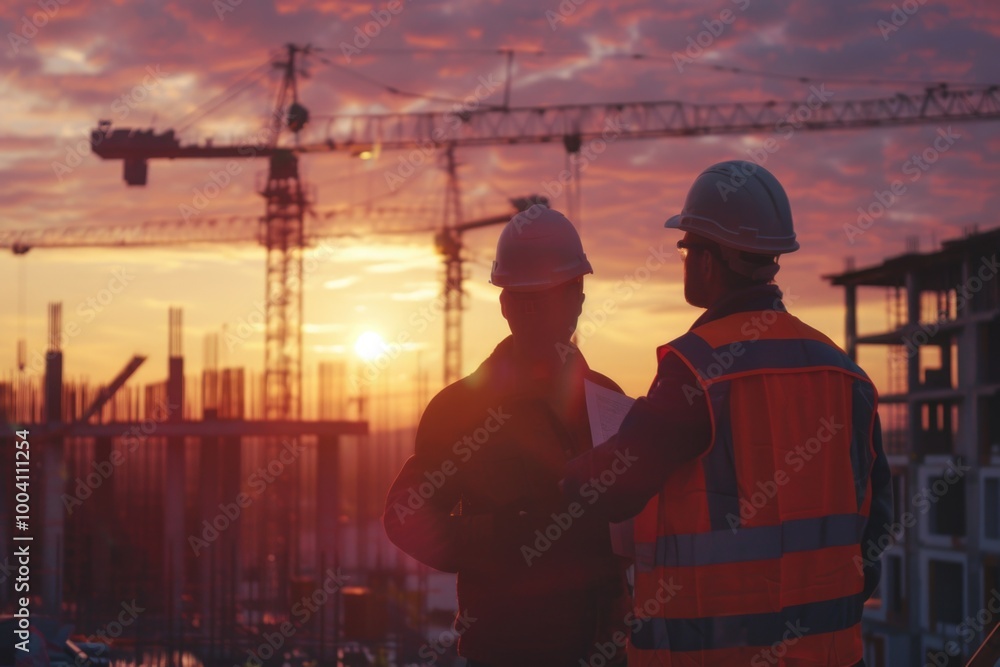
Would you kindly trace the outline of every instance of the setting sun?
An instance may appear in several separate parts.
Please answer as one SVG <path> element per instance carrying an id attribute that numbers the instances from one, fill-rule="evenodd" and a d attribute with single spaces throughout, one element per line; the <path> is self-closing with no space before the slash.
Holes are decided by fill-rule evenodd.
<path id="1" fill-rule="evenodd" d="M 355 354 L 361 359 L 365 361 L 372 361 L 384 353 L 387 348 L 385 341 L 378 333 L 371 331 L 367 331 L 358 336 L 354 346 Z"/>

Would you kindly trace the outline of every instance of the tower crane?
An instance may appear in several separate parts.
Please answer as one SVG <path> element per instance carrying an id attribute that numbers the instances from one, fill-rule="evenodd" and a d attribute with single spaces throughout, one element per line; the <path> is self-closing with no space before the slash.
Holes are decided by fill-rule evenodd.
<path id="1" fill-rule="evenodd" d="M 194 217 L 187 221 L 175 219 L 161 219 L 132 224 L 101 226 L 84 225 L 63 227 L 41 227 L 0 230 L 0 249 L 10 250 L 16 255 L 25 254 L 35 248 L 76 248 L 149 247 L 174 246 L 189 243 L 199 244 L 264 242 L 260 229 L 265 218 L 254 216 L 235 216 Z M 326 238 L 361 236 L 371 234 L 390 235 L 437 232 L 439 227 L 431 225 L 417 226 L 401 223 L 416 218 L 426 221 L 440 212 L 435 208 L 393 207 L 380 206 L 359 208 L 356 213 L 353 208 L 315 213 L 313 222 L 303 236 L 307 248 Z M 357 222 L 359 217 L 364 217 L 364 225 Z"/>
<path id="2" fill-rule="evenodd" d="M 275 63 L 284 73 L 273 116 L 268 140 L 219 145 L 209 142 L 183 145 L 173 129 L 162 132 L 113 127 L 103 120 L 91 134 L 92 151 L 103 159 L 123 160 L 125 183 L 138 186 L 147 184 L 148 160 L 190 158 L 268 158 L 269 174 L 261 193 L 267 201 L 262 234 L 267 251 L 267 294 L 265 374 L 268 417 L 298 417 L 301 409 L 301 292 L 302 250 L 305 239 L 304 215 L 309 202 L 298 172 L 299 154 L 370 150 L 437 149 L 562 142 L 568 153 L 578 153 L 585 141 L 683 137 L 780 131 L 783 126 L 806 131 L 865 128 L 1000 119 L 1000 89 L 997 85 L 952 89 L 944 85 L 931 87 L 921 93 L 864 99 L 820 101 L 804 116 L 802 101 L 778 101 L 693 104 L 677 101 L 656 101 L 516 107 L 502 106 L 463 111 L 345 115 L 331 116 L 321 136 L 306 142 L 299 137 L 309 120 L 309 111 L 298 101 L 297 61 L 315 51 L 312 47 L 287 44 L 285 59 Z M 446 295 L 451 294 L 453 307 L 461 308 L 458 274 L 446 273 Z M 293 146 L 278 147 L 278 137 L 284 128 L 294 135 Z M 446 378 L 455 374 L 455 354 L 445 350 Z M 455 232 L 446 232 L 440 245 L 449 254 Z"/>
<path id="3" fill-rule="evenodd" d="M 366 222 L 358 225 L 350 209 L 323 213 L 312 211 L 314 221 L 304 233 L 304 243 L 309 247 L 329 238 L 358 237 L 370 235 L 407 235 L 421 233 L 434 233 L 434 244 L 444 263 L 445 366 L 444 375 L 446 384 L 456 380 L 461 368 L 461 325 L 463 266 L 462 234 L 469 230 L 506 223 L 514 213 L 536 203 L 548 204 L 547 198 L 536 195 L 511 199 L 511 212 L 444 226 L 401 224 L 403 219 L 412 221 L 415 215 L 428 218 L 440 212 L 436 209 L 419 210 L 409 207 L 366 207 L 360 211 Z M 0 249 L 10 250 L 16 255 L 23 255 L 35 248 L 134 248 L 176 246 L 182 244 L 200 244 L 265 242 L 260 230 L 265 218 L 246 216 L 222 216 L 218 217 L 193 217 L 189 222 L 176 219 L 153 220 L 127 225 L 50 227 L 0 230 Z M 24 341 L 19 340 L 18 359 L 25 358 Z"/>

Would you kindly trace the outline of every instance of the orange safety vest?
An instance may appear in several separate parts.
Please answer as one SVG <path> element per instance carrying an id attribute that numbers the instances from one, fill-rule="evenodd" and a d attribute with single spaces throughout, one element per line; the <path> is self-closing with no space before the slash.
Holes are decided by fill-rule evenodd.
<path id="1" fill-rule="evenodd" d="M 708 394 L 713 429 L 711 445 L 700 457 L 675 471 L 635 520 L 636 564 L 634 605 L 629 648 L 629 667 L 660 666 L 679 667 L 740 665 L 754 667 L 849 666 L 862 660 L 861 619 L 864 601 L 861 543 L 871 504 L 870 473 L 875 456 L 872 439 L 878 394 L 868 376 L 828 338 L 787 313 L 770 310 L 735 314 L 704 324 L 657 350 L 660 358 L 674 352 L 695 372 L 699 386 L 684 388 L 693 402 Z"/>

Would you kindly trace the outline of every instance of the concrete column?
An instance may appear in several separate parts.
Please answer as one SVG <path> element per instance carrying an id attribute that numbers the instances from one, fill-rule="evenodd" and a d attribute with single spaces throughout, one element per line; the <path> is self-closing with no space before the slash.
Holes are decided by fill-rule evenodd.
<path id="1" fill-rule="evenodd" d="M 91 542 L 90 567 L 92 582 L 92 590 L 97 593 L 96 605 L 100 614 L 107 614 L 118 604 L 116 595 L 119 591 L 116 581 L 112 579 L 113 573 L 122 571 L 125 564 L 115 559 L 122 554 L 120 550 L 113 550 L 112 546 L 120 534 L 117 529 L 115 509 L 115 478 L 118 473 L 117 469 L 94 491 L 90 502 L 94 511 L 88 514 L 92 519 L 93 532 Z M 113 450 L 112 438 L 108 437 L 96 438 L 94 450 L 94 460 L 100 464 L 111 461 Z"/>
<path id="2" fill-rule="evenodd" d="M 845 285 L 845 305 L 846 309 L 845 326 L 845 350 L 848 355 L 853 361 L 857 362 L 857 318 L 856 285 Z"/>
<path id="3" fill-rule="evenodd" d="M 165 559 L 170 579 L 166 587 L 168 598 L 166 602 L 169 613 L 169 626 L 172 636 L 178 635 L 182 628 L 182 597 L 185 580 L 185 551 L 187 544 L 184 517 L 186 483 L 185 456 L 185 441 L 183 437 L 168 438 L 166 453 L 164 493 L 164 537 Z M 168 421 L 178 422 L 183 420 L 184 391 L 184 361 L 181 355 L 181 310 L 171 307 L 169 315 L 169 348 L 167 398 L 169 412 Z"/>
<path id="4" fill-rule="evenodd" d="M 197 566 L 199 583 L 198 592 L 203 636 L 206 640 L 218 636 L 221 619 L 217 612 L 219 608 L 217 595 L 212 594 L 219 587 L 218 574 L 226 568 L 220 566 L 227 560 L 219 555 L 223 545 L 216 543 L 199 552 Z M 202 527 L 201 520 L 210 520 L 218 512 L 219 500 L 219 438 L 205 436 L 200 443 L 199 472 L 199 520 L 193 528 L 194 535 L 199 535 Z M 214 658 L 214 654 L 209 655 Z"/>
<path id="5" fill-rule="evenodd" d="M 318 438 L 316 474 L 317 479 L 316 495 L 317 568 L 317 581 L 322 582 L 325 578 L 325 569 L 331 569 L 335 571 L 340 563 L 340 532 L 339 534 L 341 508 L 340 461 L 340 444 L 338 436 L 322 436 Z M 322 608 L 319 619 L 321 625 L 320 636 L 325 639 L 336 638 L 337 628 L 335 610 L 338 602 L 335 598 Z M 322 647 L 319 654 L 321 659 L 327 655 Z"/>
<path id="6" fill-rule="evenodd" d="M 240 583 L 242 579 L 244 549 L 241 540 L 242 529 L 241 524 L 247 520 L 245 513 L 219 537 L 216 558 L 217 569 L 214 573 L 220 600 L 217 606 L 218 614 L 218 632 L 221 637 L 233 639 L 236 631 L 236 613 L 237 599 L 240 595 Z M 238 436 L 219 439 L 216 474 L 219 481 L 219 497 L 226 502 L 233 502 L 242 490 L 242 441 Z M 259 507 L 253 507 L 252 511 L 259 511 Z M 213 515 L 219 511 L 216 505 Z"/>
<path id="7" fill-rule="evenodd" d="M 981 360 L 982 330 L 988 323 L 967 321 L 957 335 L 958 347 L 958 387 L 960 394 L 958 436 L 955 441 L 953 451 L 966 464 L 974 468 L 965 475 L 966 525 L 966 605 L 965 614 L 974 617 L 984 604 L 982 588 L 980 582 L 983 566 L 980 539 L 982 518 L 981 507 L 981 488 L 979 472 L 981 467 L 980 438 L 982 423 L 979 397 L 975 389 L 981 382 L 982 367 L 986 360 Z M 968 285 L 978 268 L 979 256 L 964 259 L 962 269 L 962 285 Z M 975 310 L 970 300 L 966 304 L 966 314 L 972 314 Z M 981 632 L 975 644 L 983 640 Z"/>
<path id="8" fill-rule="evenodd" d="M 41 553 L 41 580 L 42 612 L 55 618 L 61 617 L 61 607 L 63 596 L 63 558 L 65 526 L 65 511 L 60 499 L 65 491 L 64 470 L 64 438 L 60 435 L 55 435 L 44 441 L 37 441 L 33 450 L 38 453 L 41 463 L 42 485 L 42 515 L 34 517 L 30 533 L 36 537 L 29 550 Z M 44 407 L 46 427 L 51 430 L 57 429 L 62 423 L 63 356 L 58 346 L 61 330 L 61 304 L 50 304 L 49 315 L 50 346 L 45 358 Z"/>
<path id="9" fill-rule="evenodd" d="M 907 306 L 907 324 L 914 330 L 920 325 L 920 288 L 916 272 L 910 271 L 906 275 L 905 282 Z M 912 392 L 918 388 L 920 382 L 919 371 L 919 351 L 908 358 L 907 371 L 907 379 L 908 391 Z"/>
<path id="10" fill-rule="evenodd" d="M 920 610 L 923 604 L 922 597 L 926 589 L 926 582 L 921 581 L 919 563 L 919 526 L 906 530 L 906 556 L 907 588 L 911 596 L 909 607 L 909 628 L 919 628 L 921 623 Z M 909 395 L 907 402 L 907 418 L 909 447 L 912 453 L 919 451 L 921 440 L 921 422 L 919 405 L 911 395 L 919 388 L 919 348 L 907 358 L 907 375 L 906 390 Z M 906 323 L 914 330 L 919 325 L 920 307 L 919 285 L 916 274 L 911 270 L 905 274 L 905 283 L 907 310 Z M 913 458 L 910 467 L 907 488 L 915 488 L 918 477 L 917 471 L 924 457 Z M 912 634 L 911 639 L 911 655 L 919 655 L 920 647 L 920 634 Z"/>

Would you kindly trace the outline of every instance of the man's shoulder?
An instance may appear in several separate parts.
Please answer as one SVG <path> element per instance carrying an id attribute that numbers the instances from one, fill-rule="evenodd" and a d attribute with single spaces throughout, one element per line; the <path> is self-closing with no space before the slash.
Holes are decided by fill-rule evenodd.
<path id="1" fill-rule="evenodd" d="M 467 410 L 470 403 L 476 400 L 481 393 L 481 385 L 474 381 L 475 374 L 463 378 L 443 388 L 429 401 L 424 412 L 424 418 L 441 414 L 451 414 L 454 418 L 462 409 Z"/>
<path id="2" fill-rule="evenodd" d="M 497 376 L 499 361 L 504 355 L 506 347 L 504 341 L 499 344 L 490 355 L 485 358 L 473 372 L 446 386 L 435 395 L 428 404 L 424 413 L 451 412 L 458 408 L 467 407 L 472 403 L 490 400 L 489 396 L 494 393 Z"/>
<path id="3" fill-rule="evenodd" d="M 419 421 L 416 437 L 418 451 L 451 444 L 477 422 L 483 422 L 489 415 L 489 407 L 495 407 L 496 400 L 491 400 L 492 390 L 489 371 L 485 363 L 473 373 L 447 386 L 440 391 L 429 401 Z"/>

